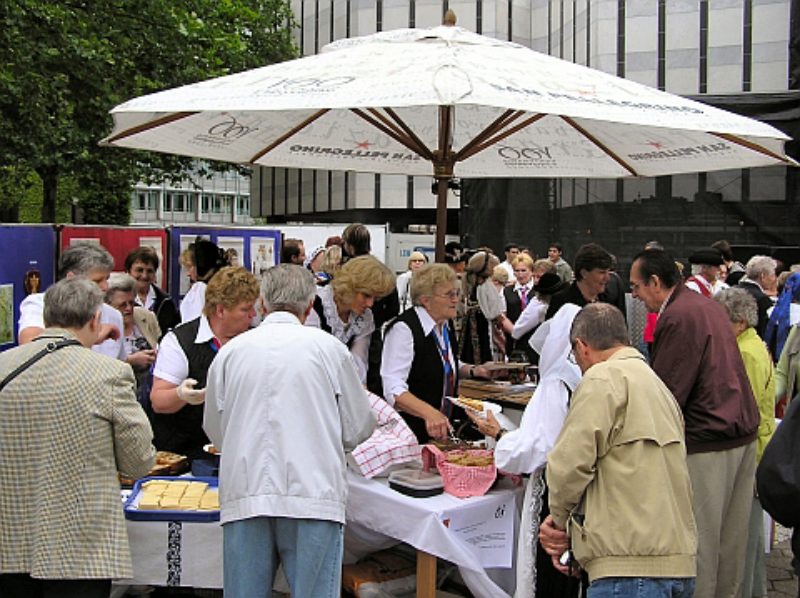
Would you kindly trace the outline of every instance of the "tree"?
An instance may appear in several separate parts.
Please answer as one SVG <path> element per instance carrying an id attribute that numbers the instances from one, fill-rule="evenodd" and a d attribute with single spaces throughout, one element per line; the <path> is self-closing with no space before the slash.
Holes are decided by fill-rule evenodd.
<path id="1" fill-rule="evenodd" d="M 69 176 L 75 183 L 88 222 L 128 223 L 129 190 L 136 181 L 160 176 L 179 179 L 191 164 L 191 159 L 97 147 L 97 142 L 111 130 L 110 108 L 139 95 L 280 61 L 297 55 L 291 37 L 293 18 L 287 0 L 148 0 L 5 0 L 0 5 L 0 167 L 34 171 L 41 180 L 43 192 L 42 222 L 55 221 L 59 180 Z"/>

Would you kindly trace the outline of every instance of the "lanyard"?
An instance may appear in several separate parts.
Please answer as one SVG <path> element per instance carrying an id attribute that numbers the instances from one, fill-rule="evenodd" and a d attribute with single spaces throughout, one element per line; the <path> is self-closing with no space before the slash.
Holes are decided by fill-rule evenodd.
<path id="1" fill-rule="evenodd" d="M 442 341 L 440 343 L 439 336 L 434 328 L 434 338 L 442 359 L 444 374 L 444 396 L 454 396 L 455 388 L 455 374 L 453 366 L 450 360 L 450 349 L 449 336 L 446 323 L 443 327 Z M 440 409 L 445 415 L 449 417 L 452 411 L 452 402 L 443 398 Z"/>

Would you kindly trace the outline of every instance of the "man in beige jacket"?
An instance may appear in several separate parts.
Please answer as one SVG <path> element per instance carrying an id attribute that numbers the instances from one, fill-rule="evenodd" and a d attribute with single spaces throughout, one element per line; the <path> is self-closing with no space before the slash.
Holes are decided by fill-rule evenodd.
<path id="1" fill-rule="evenodd" d="M 585 306 L 574 320 L 570 335 L 574 358 L 584 375 L 571 400 L 569 412 L 555 446 L 548 456 L 547 474 L 551 514 L 542 527 L 542 542 L 558 568 L 564 572 L 567 558 L 561 558 L 565 543 L 552 542 L 559 529 L 567 531 L 576 561 L 586 570 L 590 582 L 588 598 L 635 596 L 689 598 L 694 592 L 696 537 L 681 411 L 669 390 L 648 366 L 640 353 L 629 346 L 627 329 L 621 313 L 614 306 L 598 303 Z"/>

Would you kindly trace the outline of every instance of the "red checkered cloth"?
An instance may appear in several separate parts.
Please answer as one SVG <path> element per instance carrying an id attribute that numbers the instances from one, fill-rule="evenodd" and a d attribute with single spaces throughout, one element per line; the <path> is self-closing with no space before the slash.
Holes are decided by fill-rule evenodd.
<path id="1" fill-rule="evenodd" d="M 368 397 L 372 409 L 377 419 L 377 426 L 370 438 L 358 445 L 351 455 L 356 464 L 360 473 L 367 478 L 371 478 L 384 472 L 391 466 L 419 459 L 421 449 L 414 434 L 396 410 L 383 399 L 372 393 L 368 393 Z"/>

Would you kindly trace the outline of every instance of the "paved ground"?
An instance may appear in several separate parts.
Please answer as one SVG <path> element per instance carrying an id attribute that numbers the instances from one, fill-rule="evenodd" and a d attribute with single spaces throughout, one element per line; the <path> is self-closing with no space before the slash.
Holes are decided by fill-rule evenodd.
<path id="1" fill-rule="evenodd" d="M 779 527 L 777 531 L 777 544 L 767 559 L 768 598 L 798 598 L 798 578 L 794 573 L 791 565 L 792 555 L 789 542 L 790 531 Z"/>

